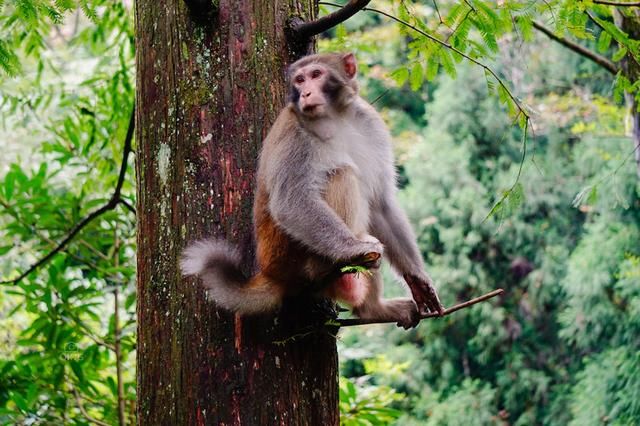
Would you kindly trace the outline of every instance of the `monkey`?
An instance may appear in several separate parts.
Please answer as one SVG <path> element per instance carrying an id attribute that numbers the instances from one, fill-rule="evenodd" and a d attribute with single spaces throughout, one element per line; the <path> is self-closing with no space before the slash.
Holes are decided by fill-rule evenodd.
<path id="1" fill-rule="evenodd" d="M 259 157 L 253 214 L 258 273 L 247 278 L 240 270 L 242 257 L 238 250 L 226 241 L 206 240 L 195 242 L 184 251 L 181 261 L 183 276 L 200 275 L 209 295 L 218 306 L 243 314 L 255 314 L 275 311 L 281 307 L 284 298 L 307 291 L 348 304 L 357 317 L 395 321 L 403 328 L 415 327 L 423 314 L 430 312 L 444 313 L 431 278 L 425 270 L 416 239 L 407 217 L 396 200 L 397 185 L 390 133 L 380 116 L 372 106 L 359 96 L 356 78 L 356 59 L 352 53 L 327 53 L 306 56 L 291 64 L 287 71 L 289 98 L 263 142 Z M 408 285 L 412 296 L 387 300 L 382 298 L 382 278 L 379 267 L 383 255 Z M 367 273 L 340 272 L 349 264 L 368 268 Z"/>

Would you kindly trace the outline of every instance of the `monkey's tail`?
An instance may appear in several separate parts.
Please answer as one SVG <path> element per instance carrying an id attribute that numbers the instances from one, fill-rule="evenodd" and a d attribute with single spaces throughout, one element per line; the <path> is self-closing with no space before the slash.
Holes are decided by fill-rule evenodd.
<path id="1" fill-rule="evenodd" d="M 260 273 L 248 279 L 241 271 L 240 266 L 242 258 L 237 248 L 224 241 L 218 240 L 201 240 L 190 245 L 185 250 L 180 261 L 181 270 L 184 276 L 193 275 L 200 276 L 210 299 L 214 300 L 217 305 L 231 311 L 247 314 L 255 314 L 273 311 L 279 307 L 282 301 L 282 288 L 268 279 Z"/>

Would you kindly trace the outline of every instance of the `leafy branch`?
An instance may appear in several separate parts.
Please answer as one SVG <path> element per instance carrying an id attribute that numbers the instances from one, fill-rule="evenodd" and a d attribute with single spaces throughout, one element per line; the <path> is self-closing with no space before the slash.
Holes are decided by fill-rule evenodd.
<path id="1" fill-rule="evenodd" d="M 491 67 L 476 59 L 468 55 L 459 49 L 450 44 L 404 20 L 379 9 L 368 7 L 362 7 L 361 10 L 376 13 L 384 16 L 408 28 L 425 37 L 435 43 L 453 52 L 477 66 L 481 67 L 487 73 L 493 77 L 498 83 L 506 95 L 515 105 L 519 113 L 526 121 L 530 120 L 530 116 L 526 109 L 512 92 L 506 84 Z M 336 7 L 340 7 L 337 4 L 328 2 L 320 1 L 318 4 Z"/>
<path id="2" fill-rule="evenodd" d="M 125 138 L 121 165 L 117 182 L 113 193 L 109 200 L 103 205 L 92 212 L 74 226 L 60 242 L 52 250 L 13 279 L 0 281 L 0 284 L 17 284 L 26 277 L 43 265 L 50 261 L 54 256 L 60 252 L 73 240 L 76 235 L 94 220 L 105 213 L 114 209 L 121 204 L 131 211 L 134 208 L 122 198 L 121 193 L 122 188 L 126 176 L 128 157 L 132 150 L 132 145 L 135 123 L 135 105 L 132 110 Z"/>

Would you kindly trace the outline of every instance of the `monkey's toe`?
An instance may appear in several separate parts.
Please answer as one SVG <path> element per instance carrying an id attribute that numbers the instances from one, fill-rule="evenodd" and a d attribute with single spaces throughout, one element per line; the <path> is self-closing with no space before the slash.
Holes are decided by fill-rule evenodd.
<path id="1" fill-rule="evenodd" d="M 396 302 L 403 302 L 403 306 L 401 311 L 401 316 L 397 322 L 397 326 L 405 329 L 413 328 L 417 326 L 421 320 L 421 316 L 420 311 L 414 301 L 410 299 L 405 299 L 403 300 L 399 300 Z"/>

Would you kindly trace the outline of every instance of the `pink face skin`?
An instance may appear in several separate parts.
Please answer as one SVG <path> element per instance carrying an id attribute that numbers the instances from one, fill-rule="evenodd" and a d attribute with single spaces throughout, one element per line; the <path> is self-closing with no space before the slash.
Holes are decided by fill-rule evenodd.
<path id="1" fill-rule="evenodd" d="M 301 112 L 308 117 L 319 117 L 325 115 L 328 107 L 325 93 L 323 91 L 323 87 L 328 77 L 328 73 L 324 66 L 320 64 L 310 64 L 299 69 L 293 77 L 293 86 L 299 92 L 298 106 Z"/>

